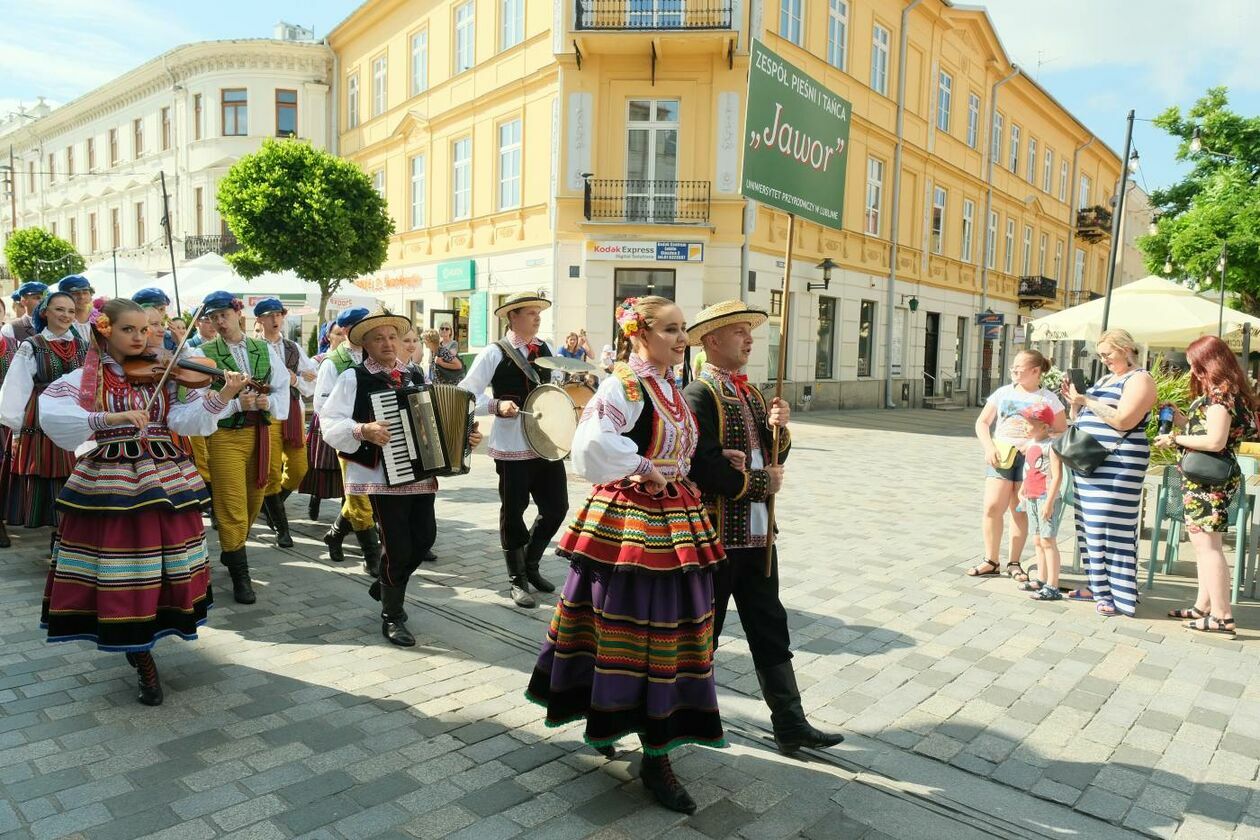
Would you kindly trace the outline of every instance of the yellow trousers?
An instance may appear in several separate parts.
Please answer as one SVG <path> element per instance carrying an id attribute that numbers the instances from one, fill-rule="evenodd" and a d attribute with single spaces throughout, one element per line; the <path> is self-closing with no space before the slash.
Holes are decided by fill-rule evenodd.
<path id="1" fill-rule="evenodd" d="M 218 525 L 218 536 L 223 551 L 236 551 L 244 546 L 251 526 L 261 510 L 265 489 L 258 487 L 255 478 L 257 471 L 256 438 L 257 426 L 240 429 L 219 429 L 208 438 L 209 469 L 213 486 L 213 506 Z M 268 485 L 274 483 L 279 487 L 281 460 L 277 446 L 278 427 L 272 426 L 262 429 L 263 433 L 272 435 L 272 454 L 268 468 Z"/>
<path id="2" fill-rule="evenodd" d="M 284 443 L 282 432 L 282 422 L 274 422 L 272 426 L 272 446 L 273 460 L 278 457 L 282 468 L 274 474 L 274 480 L 270 480 L 264 495 L 273 495 L 282 489 L 296 493 L 308 469 L 308 461 L 305 443 L 299 446 L 289 446 Z"/>
<path id="3" fill-rule="evenodd" d="M 340 513 L 351 523 L 352 529 L 356 531 L 365 530 L 374 525 L 374 517 L 369 497 L 364 495 L 354 495 L 347 493 L 343 495 L 343 505 Z M 342 475 L 343 487 L 346 483 L 346 460 L 340 459 L 340 466 Z"/>
<path id="4" fill-rule="evenodd" d="M 204 482 L 211 483 L 211 477 L 209 469 L 208 438 L 199 436 L 194 436 L 189 438 L 192 452 L 190 457 Z"/>

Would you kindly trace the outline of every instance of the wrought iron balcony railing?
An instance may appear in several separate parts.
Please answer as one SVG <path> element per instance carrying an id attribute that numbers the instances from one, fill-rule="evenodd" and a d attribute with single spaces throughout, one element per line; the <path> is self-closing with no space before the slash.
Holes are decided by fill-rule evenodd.
<path id="1" fill-rule="evenodd" d="M 1057 298 L 1057 281 L 1053 278 L 1041 276 L 1027 276 L 1019 278 L 1018 297 L 1021 303 L 1028 302 L 1052 301 Z"/>
<path id="2" fill-rule="evenodd" d="M 222 235 L 194 235 L 185 237 L 185 260 L 191 260 L 208 253 L 216 253 L 224 255 L 236 252 L 239 248 L 239 244 L 233 234 L 226 234 Z"/>
<path id="3" fill-rule="evenodd" d="M 641 30 L 645 31 L 730 30 L 733 22 L 733 0 L 576 0 L 576 30 Z"/>
<path id="4" fill-rule="evenodd" d="M 586 220 L 617 221 L 656 224 L 695 224 L 708 222 L 710 217 L 710 182 L 697 180 L 677 181 L 642 180 L 609 180 L 588 178 L 585 183 L 583 209 Z"/>
<path id="5" fill-rule="evenodd" d="M 1096 242 L 1110 235 L 1113 215 L 1110 210 L 1101 206 L 1093 206 L 1081 209 L 1077 213 L 1077 224 L 1076 237 L 1089 242 Z"/>

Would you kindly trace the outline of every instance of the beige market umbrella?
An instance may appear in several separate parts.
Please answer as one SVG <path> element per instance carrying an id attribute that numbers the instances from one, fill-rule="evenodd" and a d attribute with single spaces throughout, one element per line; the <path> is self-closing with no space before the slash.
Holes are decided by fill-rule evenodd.
<path id="1" fill-rule="evenodd" d="M 1200 297 L 1186 287 L 1157 276 L 1149 276 L 1113 291 L 1108 327 L 1128 330 L 1140 344 L 1156 347 L 1184 347 L 1200 336 L 1216 334 L 1220 315 L 1219 304 Z M 1079 340 L 1096 341 L 1101 333 L 1105 300 L 1098 299 L 1031 321 L 1031 341 Z M 1251 328 L 1253 335 L 1260 334 L 1260 319 L 1226 307 L 1224 314 L 1225 334 Z"/>

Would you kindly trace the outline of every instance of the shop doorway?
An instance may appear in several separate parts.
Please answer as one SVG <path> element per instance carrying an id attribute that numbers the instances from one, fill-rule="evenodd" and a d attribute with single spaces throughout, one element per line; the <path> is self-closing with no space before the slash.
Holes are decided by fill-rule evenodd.
<path id="1" fill-rule="evenodd" d="M 451 337 L 458 342 L 460 352 L 468 352 L 468 330 L 466 321 L 460 318 L 459 310 L 443 309 L 435 309 L 430 312 L 430 328 L 440 330 L 441 326 L 448 325 L 452 327 Z M 448 336 L 442 335 L 442 340 L 448 340 Z"/>
<path id="2" fill-rule="evenodd" d="M 615 272 L 615 284 L 613 310 L 610 314 L 612 321 L 612 335 L 616 336 L 618 332 L 616 321 L 616 310 L 626 298 L 653 295 L 661 296 L 671 300 L 675 300 L 676 281 L 674 269 L 625 269 L 617 268 Z"/>
<path id="3" fill-rule="evenodd" d="M 937 380 L 939 373 L 938 366 L 940 331 L 940 313 L 926 312 L 925 341 L 923 363 L 924 385 L 924 397 L 930 397 L 937 396 L 940 389 Z"/>

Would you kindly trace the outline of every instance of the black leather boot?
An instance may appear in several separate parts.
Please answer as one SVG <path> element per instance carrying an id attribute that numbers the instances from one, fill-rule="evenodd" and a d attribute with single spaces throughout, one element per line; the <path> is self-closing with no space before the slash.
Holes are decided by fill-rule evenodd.
<path id="1" fill-rule="evenodd" d="M 317 522 L 319 517 L 321 499 L 314 495 L 309 496 L 308 509 L 308 518 L 313 522 Z"/>
<path id="2" fill-rule="evenodd" d="M 516 605 L 525 608 L 532 608 L 536 606 L 536 601 L 530 593 L 528 580 L 526 575 L 525 554 L 525 548 L 519 548 L 504 551 L 510 584 L 510 596 Z"/>
<path id="3" fill-rule="evenodd" d="M 342 546 L 345 536 L 351 532 L 352 527 L 348 519 L 340 513 L 322 539 L 329 548 L 330 561 L 340 563 L 344 561 Z"/>
<path id="4" fill-rule="evenodd" d="M 264 498 L 264 510 L 268 513 L 271 526 L 276 534 L 277 546 L 283 548 L 291 548 L 294 544 L 291 535 L 287 518 L 287 513 L 284 507 L 284 494 L 278 493 Z"/>
<path id="5" fill-rule="evenodd" d="M 789 660 L 770 668 L 757 670 L 757 676 L 767 705 L 770 709 L 775 740 L 780 752 L 785 755 L 791 755 L 802 747 L 823 748 L 834 746 L 845 740 L 839 733 L 825 733 L 813 727 L 806 719 L 795 677 L 792 662 Z"/>
<path id="6" fill-rule="evenodd" d="M 554 592 L 556 586 L 541 575 L 539 569 L 541 560 L 546 550 L 549 540 L 540 541 L 535 535 L 526 549 L 525 561 L 527 581 L 539 592 L 548 593 Z"/>
<path id="7" fill-rule="evenodd" d="M 644 785 L 655 797 L 660 804 L 666 808 L 680 813 L 693 814 L 698 807 L 674 774 L 668 757 L 643 755 L 639 776 Z"/>
<path id="8" fill-rule="evenodd" d="M 382 551 L 378 533 L 374 526 L 354 533 L 363 553 L 363 566 L 368 575 L 376 578 L 379 574 Z"/>
<path id="9" fill-rule="evenodd" d="M 137 670 L 139 694 L 137 698 L 140 703 L 149 706 L 158 706 L 162 704 L 164 696 L 154 658 L 150 652 L 125 653 L 127 663 Z"/>
<path id="10" fill-rule="evenodd" d="M 202 511 L 209 516 L 211 528 L 217 531 L 218 527 L 217 517 L 214 510 L 213 501 L 213 491 L 211 482 L 205 483 L 208 496 L 207 501 Z"/>
<path id="11" fill-rule="evenodd" d="M 0 521 L 0 548 L 7 548 L 11 547 L 11 541 L 4 523 Z"/>
<path id="12" fill-rule="evenodd" d="M 415 638 L 405 625 L 406 617 L 403 607 L 405 591 L 405 587 L 381 586 L 382 620 L 382 635 L 393 644 L 405 647 L 410 647 L 416 644 Z"/>
<path id="13" fill-rule="evenodd" d="M 383 585 L 379 578 L 370 585 L 368 592 L 371 598 L 379 603 L 382 599 L 382 595 Z M 409 619 L 404 607 L 400 613 L 403 623 Z"/>
<path id="14" fill-rule="evenodd" d="M 256 595 L 253 588 L 248 566 L 246 549 L 243 547 L 234 551 L 224 551 L 221 555 L 221 562 L 228 570 L 233 584 L 233 598 L 237 603 L 246 604 L 253 604 L 256 600 Z"/>

